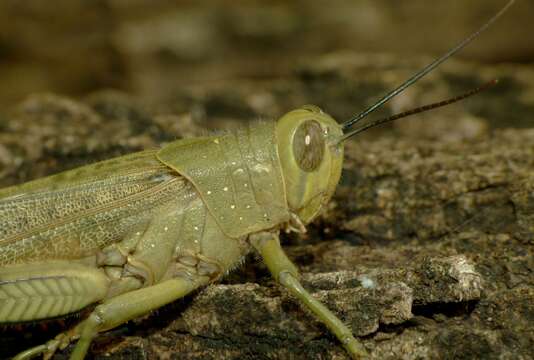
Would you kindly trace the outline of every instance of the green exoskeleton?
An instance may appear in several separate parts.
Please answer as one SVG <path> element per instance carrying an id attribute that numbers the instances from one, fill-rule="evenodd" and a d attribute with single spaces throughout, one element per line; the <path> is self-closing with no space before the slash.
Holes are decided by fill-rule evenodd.
<path id="1" fill-rule="evenodd" d="M 306 106 L 288 113 L 275 122 L 256 122 L 232 134 L 180 140 L 169 144 L 158 150 L 144 151 L 83 167 L 6 189 L 0 190 L 0 323 L 16 323 L 51 318 L 72 313 L 92 304 L 97 304 L 90 315 L 73 328 L 45 344 L 20 353 L 15 359 L 26 359 L 42 354 L 47 358 L 70 342 L 78 339 L 70 359 L 83 359 L 95 335 L 185 296 L 197 288 L 214 282 L 236 267 L 252 249 L 258 251 L 275 279 L 326 325 L 353 358 L 366 357 L 366 351 L 347 326 L 301 286 L 297 269 L 285 254 L 279 243 L 280 230 L 302 232 L 327 204 L 336 189 L 342 171 L 344 140 L 372 126 L 453 102 L 477 92 L 480 88 L 460 97 L 373 122 L 351 131 L 352 125 L 416 81 L 466 45 L 509 7 L 511 2 L 478 31 L 359 115 L 342 125 L 314 106 Z"/>

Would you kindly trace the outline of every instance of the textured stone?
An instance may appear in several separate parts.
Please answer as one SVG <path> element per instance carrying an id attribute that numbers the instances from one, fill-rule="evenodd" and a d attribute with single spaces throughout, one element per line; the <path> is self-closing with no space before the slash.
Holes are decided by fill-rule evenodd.
<path id="1" fill-rule="evenodd" d="M 500 86 L 462 104 L 378 129 L 348 142 L 342 182 L 328 209 L 302 237 L 290 236 L 283 239 L 287 251 L 303 273 L 303 284 L 345 320 L 376 358 L 529 358 L 533 343 L 532 320 L 534 299 L 532 254 L 534 167 L 533 99 L 534 79 L 532 68 L 517 66 L 485 67 L 453 62 L 385 108 L 386 113 L 450 96 L 496 76 L 505 77 Z M 2 115 L 0 142 L 0 184 L 6 185 L 39 177 L 88 162 L 162 144 L 180 136 L 203 134 L 206 128 L 235 127 L 256 116 L 276 116 L 302 103 L 315 102 L 342 119 L 367 104 L 428 59 L 398 60 L 392 57 L 333 54 L 301 66 L 295 74 L 259 88 L 250 80 L 229 84 L 222 88 L 184 95 L 176 102 L 162 102 L 148 107 L 133 97 L 115 92 L 100 92 L 79 100 L 53 95 L 33 95 Z M 171 358 L 182 359 L 324 358 L 345 359 L 347 355 L 332 336 L 270 279 L 264 266 L 252 259 L 227 277 L 222 284 L 214 284 L 151 315 L 99 336 L 90 349 L 94 358 L 137 359 Z M 48 339 L 63 326 L 49 323 L 47 332 L 39 326 L 5 330 L 0 338 L 0 358 Z M 65 358 L 70 348 L 56 355 L 56 359 Z"/>

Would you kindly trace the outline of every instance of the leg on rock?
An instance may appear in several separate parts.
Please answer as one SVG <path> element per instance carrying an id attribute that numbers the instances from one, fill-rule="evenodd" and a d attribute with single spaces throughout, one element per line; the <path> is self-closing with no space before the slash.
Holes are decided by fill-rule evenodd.
<path id="1" fill-rule="evenodd" d="M 296 267 L 289 259 L 281 247 L 279 242 L 278 235 L 267 232 L 252 235 L 250 238 L 251 243 L 259 252 L 274 278 L 290 292 L 294 296 L 299 299 L 302 304 L 316 315 L 319 320 L 325 324 L 328 328 L 339 340 L 350 355 L 355 359 L 365 358 L 367 353 L 361 344 L 354 337 L 351 330 L 327 308 L 317 300 L 307 291 L 303 287 L 298 280 L 298 272 Z"/>
<path id="2" fill-rule="evenodd" d="M 91 342 L 98 332 L 110 329 L 169 303 L 186 295 L 197 288 L 208 283 L 209 277 L 197 277 L 193 279 L 177 278 L 168 280 L 156 285 L 127 293 L 109 299 L 97 306 L 90 316 L 76 327 L 79 333 L 80 338 L 71 356 L 70 360 L 82 360 L 85 356 Z"/>

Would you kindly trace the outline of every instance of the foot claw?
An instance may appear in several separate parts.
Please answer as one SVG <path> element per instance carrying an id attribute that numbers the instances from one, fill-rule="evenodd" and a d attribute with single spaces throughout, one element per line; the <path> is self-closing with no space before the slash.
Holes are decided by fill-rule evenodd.
<path id="1" fill-rule="evenodd" d="M 31 348 L 20 353 L 15 356 L 12 360 L 28 360 L 42 354 L 44 360 L 48 360 L 52 358 L 56 351 L 65 349 L 70 343 L 78 337 L 76 330 L 76 328 L 68 331 L 57 335 L 54 339 L 49 341 L 44 344 Z"/>

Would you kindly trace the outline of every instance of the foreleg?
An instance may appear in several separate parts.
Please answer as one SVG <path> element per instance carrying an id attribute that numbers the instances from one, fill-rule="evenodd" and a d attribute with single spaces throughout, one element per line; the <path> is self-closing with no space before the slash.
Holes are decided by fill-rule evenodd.
<path id="1" fill-rule="evenodd" d="M 290 292 L 294 296 L 300 300 L 303 305 L 314 313 L 320 321 L 324 323 L 329 329 L 339 340 L 352 357 L 356 359 L 365 358 L 367 354 L 364 348 L 354 337 L 351 330 L 327 308 L 302 287 L 298 279 L 298 271 L 296 267 L 289 259 L 280 246 L 278 235 L 267 232 L 255 234 L 250 236 L 251 244 L 257 249 L 274 278 Z"/>

